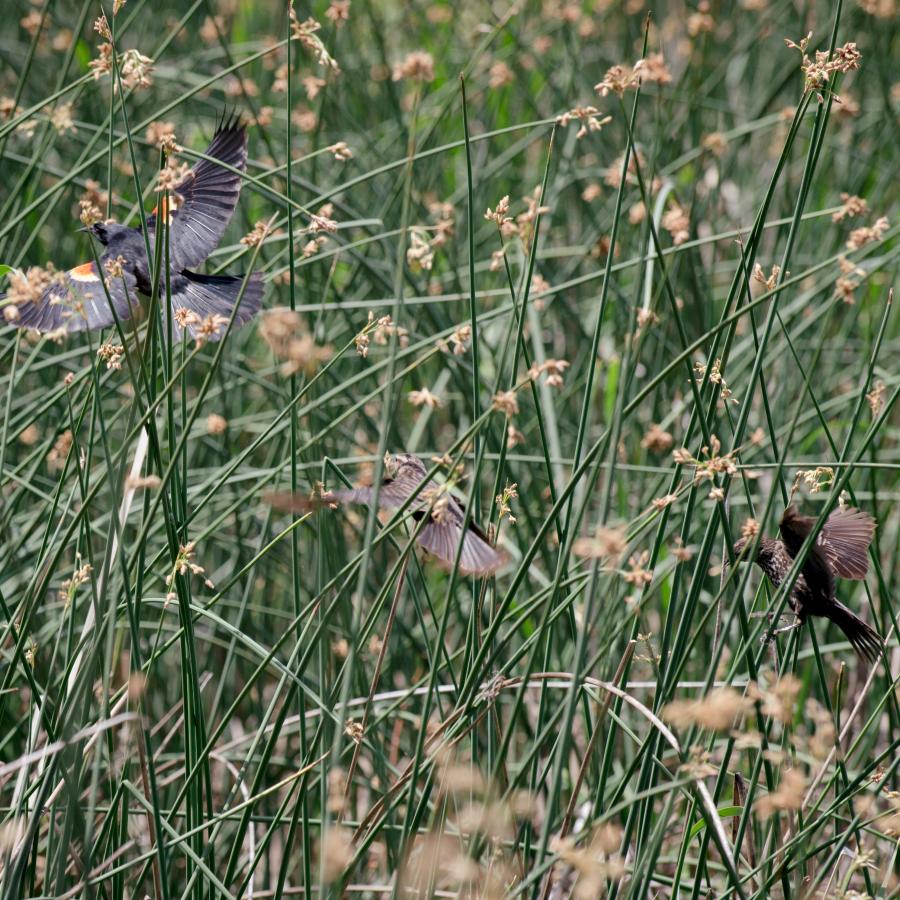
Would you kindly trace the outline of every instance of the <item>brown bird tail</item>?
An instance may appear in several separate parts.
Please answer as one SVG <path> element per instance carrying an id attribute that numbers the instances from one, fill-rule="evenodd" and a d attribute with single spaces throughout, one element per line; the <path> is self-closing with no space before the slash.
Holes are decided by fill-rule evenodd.
<path id="1" fill-rule="evenodd" d="M 858 654 L 872 663 L 876 662 L 881 655 L 884 645 L 884 641 L 878 633 L 851 610 L 835 599 L 833 609 L 829 610 L 828 618 L 837 625 L 843 631 Z"/>

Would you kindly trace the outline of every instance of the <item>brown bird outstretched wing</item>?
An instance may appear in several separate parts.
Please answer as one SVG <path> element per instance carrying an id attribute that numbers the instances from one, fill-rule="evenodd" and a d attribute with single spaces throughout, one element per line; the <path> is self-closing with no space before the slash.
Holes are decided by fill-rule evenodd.
<path id="1" fill-rule="evenodd" d="M 431 491 L 438 489 L 437 483 L 431 482 L 425 486 L 411 504 L 412 515 L 419 524 L 423 516 L 428 515 L 430 520 L 418 530 L 417 539 L 423 548 L 448 567 L 453 566 L 463 524 L 463 511 L 452 496 L 439 519 L 433 518 L 430 511 L 434 497 Z M 506 563 L 508 556 L 491 545 L 486 536 L 473 522 L 466 529 L 458 567 L 462 574 L 489 575 Z M 307 512 L 333 502 L 371 504 L 375 493 L 373 486 L 329 491 L 320 497 L 309 499 L 286 493 L 278 493 L 267 496 L 268 501 L 277 508 L 295 512 Z M 403 467 L 395 478 L 386 478 L 382 483 L 378 496 L 379 507 L 387 509 L 400 508 L 421 485 L 423 472 L 411 471 L 411 467 Z"/>
<path id="2" fill-rule="evenodd" d="M 394 478 L 385 478 L 378 493 L 378 506 L 387 509 L 396 509 L 403 505 L 421 484 L 421 478 L 410 476 L 402 472 Z M 375 486 L 364 486 L 350 489 L 341 489 L 329 492 L 338 501 L 348 503 L 370 504 L 375 497 Z M 422 494 L 431 486 L 426 486 L 411 506 L 415 508 L 420 506 L 426 501 L 422 499 Z"/>
<path id="3" fill-rule="evenodd" d="M 869 565 L 868 549 L 872 541 L 876 526 L 874 518 L 867 513 L 858 509 L 844 506 L 836 508 L 831 514 L 823 527 L 818 539 L 818 547 L 830 564 L 838 577 L 849 579 L 862 579 L 867 576 Z"/>
<path id="4" fill-rule="evenodd" d="M 199 161 L 175 187 L 174 191 L 181 199 L 169 216 L 169 247 L 171 268 L 176 271 L 199 266 L 218 245 L 235 211 L 241 188 L 241 176 L 232 169 L 244 171 L 247 158 L 247 133 L 237 116 L 220 122 L 205 155 L 228 165 L 229 169 L 205 159 Z M 158 209 L 147 220 L 148 230 L 156 227 Z"/>
<path id="5" fill-rule="evenodd" d="M 113 325 L 115 320 L 110 304 L 110 299 L 120 321 L 129 320 L 132 308 L 138 308 L 135 276 L 129 269 L 125 269 L 123 276 L 112 276 L 107 278 L 108 299 L 95 262 L 88 262 L 64 273 L 62 279 L 48 287 L 39 299 L 16 305 L 18 316 L 10 323 L 17 327 L 31 329 L 44 333 L 64 328 L 69 332 L 100 329 Z M 105 254 L 101 261 L 108 259 Z"/>
<path id="6" fill-rule="evenodd" d="M 460 573 L 483 576 L 491 574 L 501 567 L 507 561 L 508 557 L 493 547 L 480 529 L 471 524 L 465 532 L 459 563 Z M 455 521 L 439 522 L 432 518 L 418 534 L 418 540 L 426 550 L 449 567 L 454 564 L 460 535 L 460 524 Z"/>
<path id="7" fill-rule="evenodd" d="M 275 492 L 267 495 L 265 499 L 278 510 L 294 512 L 309 512 L 325 506 L 341 503 L 370 504 L 374 497 L 374 486 L 363 486 L 347 489 L 329 490 L 318 496 L 309 497 L 289 492 Z M 379 507 L 387 509 L 399 508 L 407 500 L 420 484 L 420 479 L 405 476 L 401 474 L 397 479 L 384 478 L 378 495 Z M 421 499 L 417 498 L 412 507 L 417 508 L 422 505 Z"/>

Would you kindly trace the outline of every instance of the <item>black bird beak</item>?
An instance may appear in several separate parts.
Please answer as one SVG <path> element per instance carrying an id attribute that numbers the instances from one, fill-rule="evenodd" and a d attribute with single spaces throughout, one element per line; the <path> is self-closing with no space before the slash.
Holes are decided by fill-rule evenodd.
<path id="1" fill-rule="evenodd" d="M 91 230 L 91 226 L 84 226 L 77 229 L 75 230 L 78 232 L 90 232 Z"/>

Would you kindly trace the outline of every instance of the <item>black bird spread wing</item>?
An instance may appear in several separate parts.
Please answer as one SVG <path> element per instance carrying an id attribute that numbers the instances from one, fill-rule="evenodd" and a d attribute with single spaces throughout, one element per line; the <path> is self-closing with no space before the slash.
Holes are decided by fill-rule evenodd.
<path id="1" fill-rule="evenodd" d="M 21 328 L 33 329 L 43 333 L 55 331 L 62 328 L 69 332 L 100 329 L 113 325 L 115 320 L 110 304 L 110 299 L 120 321 L 129 320 L 133 308 L 138 308 L 135 276 L 127 267 L 122 276 L 107 276 L 108 299 L 95 262 L 89 262 L 63 273 L 63 278 L 46 289 L 40 299 L 17 305 L 18 317 L 11 324 Z M 109 257 L 104 254 L 103 263 Z"/>
<path id="2" fill-rule="evenodd" d="M 193 338 L 203 335 L 206 340 L 215 341 L 219 340 L 239 298 L 241 302 L 234 316 L 233 328 L 238 328 L 250 321 L 260 308 L 264 290 L 264 286 L 260 273 L 254 273 L 249 276 L 244 288 L 245 275 L 226 275 L 212 276 L 185 271 L 172 276 L 170 284 L 171 305 L 173 318 L 173 339 L 177 341 L 184 337 L 185 330 Z M 218 317 L 219 330 L 211 332 L 206 328 L 206 320 L 211 317 Z M 193 314 L 183 327 L 178 322 L 179 310 L 186 310 Z"/>
<path id="3" fill-rule="evenodd" d="M 199 266 L 218 245 L 235 211 L 241 188 L 241 178 L 238 173 L 208 160 L 203 159 L 190 169 L 185 178 L 175 186 L 174 191 L 181 199 L 168 217 L 170 231 L 169 244 L 171 266 L 176 271 Z M 205 154 L 241 172 L 245 169 L 247 157 L 247 136 L 245 128 L 236 116 L 220 123 Z M 154 229 L 157 221 L 157 209 L 147 220 L 148 229 Z"/>
<path id="4" fill-rule="evenodd" d="M 862 579 L 867 576 L 869 565 L 868 549 L 873 538 L 876 525 L 874 518 L 867 513 L 851 507 L 838 507 L 831 513 L 818 537 L 818 546 L 838 577 L 849 579 Z"/>

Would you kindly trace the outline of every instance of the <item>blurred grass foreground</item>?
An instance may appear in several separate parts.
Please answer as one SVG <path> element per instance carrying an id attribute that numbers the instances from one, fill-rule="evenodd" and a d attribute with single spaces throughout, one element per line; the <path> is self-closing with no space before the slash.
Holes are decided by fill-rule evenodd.
<path id="1" fill-rule="evenodd" d="M 0 367 L 0 898 L 729 898 L 894 897 L 900 895 L 900 695 L 897 690 L 900 563 L 900 329 L 890 293 L 898 272 L 899 74 L 896 0 L 777 0 L 433 2 L 196 0 L 192 2 L 8 0 L 0 33 L 0 251 L 5 291 Z M 15 327 L 16 302 L 34 302 L 54 274 L 94 258 L 81 222 L 139 223 L 156 203 L 159 170 L 196 164 L 224 109 L 235 108 L 249 127 L 249 160 L 236 215 L 206 272 L 264 271 L 263 313 L 219 342 L 169 341 L 156 296 L 135 328 L 41 336 Z M 736 539 L 773 535 L 790 499 L 821 522 L 838 502 L 863 508 L 878 520 L 866 581 L 838 581 L 838 596 L 887 639 L 882 659 L 867 667 L 825 618 L 767 640 L 788 600 L 751 566 L 728 566 Z M 268 502 L 274 492 L 317 493 L 382 478 L 397 452 L 416 453 L 507 559 L 495 576 L 473 577 L 422 552 L 411 515 L 319 501 L 289 510 Z"/>

